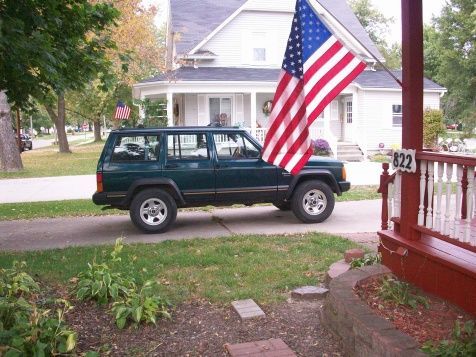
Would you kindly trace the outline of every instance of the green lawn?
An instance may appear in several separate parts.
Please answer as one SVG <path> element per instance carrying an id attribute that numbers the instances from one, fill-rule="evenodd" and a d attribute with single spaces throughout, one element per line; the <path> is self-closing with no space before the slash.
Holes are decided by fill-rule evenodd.
<path id="1" fill-rule="evenodd" d="M 226 238 L 168 241 L 157 244 L 141 244 L 125 245 L 122 256 L 122 261 L 115 266 L 118 271 L 130 273 L 138 280 L 155 279 L 161 283 L 161 293 L 176 303 L 192 299 L 204 299 L 216 303 L 228 303 L 237 299 L 253 298 L 260 303 L 267 303 L 284 300 L 288 291 L 296 287 L 306 285 L 314 285 L 322 281 L 329 265 L 342 258 L 344 251 L 357 245 L 339 237 L 323 234 L 307 234 L 291 236 L 269 236 L 249 235 Z M 0 268 L 10 267 L 14 260 L 27 261 L 29 273 L 48 285 L 60 284 L 69 287 L 69 280 L 87 267 L 87 263 L 106 255 L 112 250 L 111 246 L 101 246 L 18 253 L 0 253 Z"/>
<path id="2" fill-rule="evenodd" d="M 0 179 L 26 178 L 33 177 L 67 176 L 72 175 L 90 175 L 95 173 L 98 160 L 103 147 L 104 143 L 98 143 L 84 144 L 80 141 L 71 143 L 70 147 L 73 153 L 69 154 L 63 154 L 58 152 L 58 148 L 54 146 L 28 151 L 22 153 L 22 161 L 24 166 L 24 170 L 10 173 L 0 172 Z"/>
<path id="3" fill-rule="evenodd" d="M 59 201 L 37 202 L 18 203 L 0 204 L 0 220 L 10 220 L 29 219 L 44 218 L 67 217 L 94 216 L 107 215 L 126 214 L 129 212 L 113 209 L 102 211 L 100 206 L 96 206 L 90 199 L 85 200 L 69 200 Z M 344 201 L 351 201 L 373 199 L 377 199 L 381 197 L 377 192 L 377 186 L 356 186 L 341 196 L 336 198 L 337 202 Z M 209 211 L 214 208 L 212 206 L 201 207 L 193 210 L 204 210 Z M 240 205 L 235 206 L 240 208 Z"/>

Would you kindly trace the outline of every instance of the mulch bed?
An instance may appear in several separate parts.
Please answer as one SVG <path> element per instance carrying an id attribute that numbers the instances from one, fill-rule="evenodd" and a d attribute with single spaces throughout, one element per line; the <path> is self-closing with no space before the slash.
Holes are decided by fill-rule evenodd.
<path id="1" fill-rule="evenodd" d="M 335 337 L 321 327 L 318 317 L 322 302 L 295 301 L 263 306 L 267 317 L 242 322 L 232 308 L 212 305 L 204 301 L 195 301 L 177 306 L 172 312 L 172 320 L 159 320 L 156 326 L 148 325 L 137 328 L 131 327 L 121 330 L 116 327 L 112 317 L 104 307 L 98 307 L 94 302 L 74 302 L 75 307 L 67 316 L 67 324 L 78 333 L 78 341 L 77 352 L 93 351 L 101 351 L 101 355 L 122 356 L 228 356 L 223 346 L 227 343 L 237 343 L 276 338 L 281 338 L 298 356 L 343 356 L 340 343 Z"/>
<path id="2" fill-rule="evenodd" d="M 417 290 L 419 295 L 426 297 L 429 304 L 428 309 L 421 305 L 414 309 L 410 307 L 399 305 L 393 302 L 383 300 L 379 295 L 378 291 L 381 285 L 381 280 L 371 280 L 361 285 L 356 292 L 378 315 L 392 322 L 396 328 L 413 337 L 421 345 L 427 341 L 437 341 L 451 338 L 451 333 L 455 325 L 455 321 L 458 320 L 463 323 L 468 320 L 475 320 L 475 317 L 455 306 L 441 299 Z"/>

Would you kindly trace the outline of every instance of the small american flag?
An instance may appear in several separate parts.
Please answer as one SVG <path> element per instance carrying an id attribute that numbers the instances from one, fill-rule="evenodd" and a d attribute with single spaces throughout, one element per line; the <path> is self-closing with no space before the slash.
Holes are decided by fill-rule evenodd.
<path id="1" fill-rule="evenodd" d="M 297 0 L 295 13 L 278 83 L 273 102 L 273 107 L 270 117 L 270 125 L 263 148 L 263 159 L 270 163 L 281 167 L 293 174 L 297 174 L 307 162 L 312 154 L 311 141 L 309 133 L 309 127 L 331 101 L 365 69 L 366 64 L 359 59 L 336 38 L 318 17 L 311 7 L 308 0 Z"/>
<path id="2" fill-rule="evenodd" d="M 122 119 L 126 120 L 129 119 L 129 118 L 131 111 L 130 107 L 129 107 L 124 103 L 122 101 L 118 101 L 116 107 L 116 109 L 114 117 L 116 119 Z"/>

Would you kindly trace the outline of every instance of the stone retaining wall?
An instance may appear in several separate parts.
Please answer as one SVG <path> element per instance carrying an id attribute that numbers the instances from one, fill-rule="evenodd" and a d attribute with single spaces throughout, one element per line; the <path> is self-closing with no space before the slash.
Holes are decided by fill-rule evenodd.
<path id="1" fill-rule="evenodd" d="M 349 271 L 332 280 L 329 286 L 330 290 L 321 313 L 321 320 L 329 329 L 342 338 L 345 355 L 367 357 L 374 356 L 393 357 L 397 356 L 414 357 L 427 356 L 419 350 L 418 343 L 409 336 L 396 329 L 392 323 L 375 314 L 368 305 L 357 296 L 354 291 L 355 287 L 367 280 L 391 273 L 389 269 L 381 265 L 374 265 Z"/>

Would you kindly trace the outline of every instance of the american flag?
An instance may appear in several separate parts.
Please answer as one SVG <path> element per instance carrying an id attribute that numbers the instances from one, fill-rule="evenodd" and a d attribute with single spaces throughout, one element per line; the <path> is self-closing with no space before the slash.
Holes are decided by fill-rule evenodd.
<path id="1" fill-rule="evenodd" d="M 131 111 L 130 107 L 129 107 L 124 103 L 122 101 L 118 101 L 116 107 L 116 109 L 114 117 L 116 119 L 125 119 L 125 120 L 129 119 L 129 118 Z"/>
<path id="2" fill-rule="evenodd" d="M 273 102 L 273 107 L 270 117 L 270 125 L 263 148 L 263 159 L 270 163 L 281 167 L 293 174 L 297 174 L 307 162 L 312 154 L 311 139 L 309 132 L 309 127 L 331 101 L 365 69 L 366 64 L 359 59 L 336 38 L 318 17 L 311 7 L 308 0 L 297 0 L 295 13 L 278 83 Z"/>

